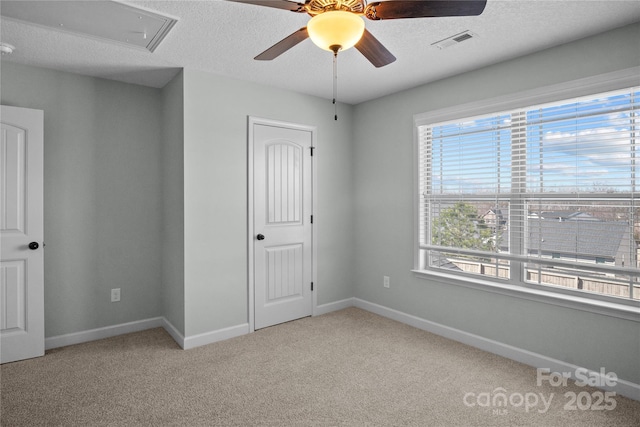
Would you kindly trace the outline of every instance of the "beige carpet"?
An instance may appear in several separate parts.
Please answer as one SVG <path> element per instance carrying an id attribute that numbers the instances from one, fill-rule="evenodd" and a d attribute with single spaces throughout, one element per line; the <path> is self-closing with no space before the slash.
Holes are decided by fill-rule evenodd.
<path id="1" fill-rule="evenodd" d="M 640 402 L 615 395 L 615 410 L 584 409 L 587 396 L 582 398 L 582 409 L 568 410 L 565 393 L 597 393 L 593 388 L 537 386 L 535 369 L 354 308 L 321 316 L 308 318 L 269 328 L 237 338 L 187 351 L 181 350 L 163 329 L 156 329 L 48 351 L 44 358 L 2 365 L 1 371 L 1 425 L 6 426 L 60 425 L 65 426 L 171 425 L 198 426 L 494 426 L 538 425 L 543 426 L 640 426 Z M 552 402 L 546 411 L 542 402 L 527 408 L 521 399 L 532 401 L 534 394 Z M 509 397 L 505 407 L 485 398 L 501 391 Z"/>

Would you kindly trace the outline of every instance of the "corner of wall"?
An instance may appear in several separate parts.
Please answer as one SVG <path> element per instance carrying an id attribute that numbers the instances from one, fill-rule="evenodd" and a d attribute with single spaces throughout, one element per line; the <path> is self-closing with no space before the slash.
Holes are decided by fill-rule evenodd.
<path id="1" fill-rule="evenodd" d="M 183 71 L 181 71 L 162 90 L 162 170 L 162 247 L 162 287 L 163 309 L 165 318 L 171 327 L 165 328 L 173 335 L 178 334 L 173 338 L 183 346 L 185 327 L 184 280 L 184 124 L 184 84 Z"/>

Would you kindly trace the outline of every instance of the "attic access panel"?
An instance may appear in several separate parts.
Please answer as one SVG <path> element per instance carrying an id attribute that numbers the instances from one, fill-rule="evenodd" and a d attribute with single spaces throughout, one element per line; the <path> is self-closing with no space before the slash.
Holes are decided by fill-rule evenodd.
<path id="1" fill-rule="evenodd" d="M 0 7 L 0 13 L 3 17 L 52 29 L 67 32 L 86 37 L 114 42 L 132 47 L 144 49 L 153 52 L 175 24 L 177 19 L 114 1 L 3 1 Z"/>

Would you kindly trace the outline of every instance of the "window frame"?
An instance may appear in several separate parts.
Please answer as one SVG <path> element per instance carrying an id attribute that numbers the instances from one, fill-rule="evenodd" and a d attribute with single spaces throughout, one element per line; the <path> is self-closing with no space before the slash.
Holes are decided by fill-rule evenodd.
<path id="1" fill-rule="evenodd" d="M 462 272 L 450 272 L 425 266 L 421 258 L 420 237 L 421 200 L 419 196 L 420 180 L 419 148 L 420 142 L 419 128 L 422 126 L 465 118 L 521 109 L 528 106 L 556 102 L 640 85 L 640 66 L 632 68 L 515 93 L 490 99 L 473 102 L 414 115 L 413 119 L 414 147 L 414 265 L 412 271 L 416 277 L 431 280 L 443 280 L 450 284 L 562 306 L 626 319 L 640 322 L 640 301 L 626 300 L 606 295 L 592 294 L 572 289 L 556 288 L 531 283 L 521 280 L 524 262 L 513 263 L 512 277 L 519 279 L 500 280 Z M 523 256 L 513 256 L 514 260 L 523 261 Z"/>

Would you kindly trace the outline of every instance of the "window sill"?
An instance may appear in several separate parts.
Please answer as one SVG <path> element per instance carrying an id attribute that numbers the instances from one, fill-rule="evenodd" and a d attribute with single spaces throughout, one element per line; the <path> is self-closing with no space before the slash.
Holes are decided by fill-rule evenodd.
<path id="1" fill-rule="evenodd" d="M 552 292 L 541 289 L 536 289 L 505 283 L 494 282 L 479 278 L 464 277 L 437 271 L 425 270 L 412 270 L 415 276 L 422 279 L 444 279 L 447 283 L 457 286 L 461 286 L 486 292 L 490 292 L 517 298 L 588 312 L 632 321 L 640 323 L 640 307 L 633 306 L 583 297 Z"/>

